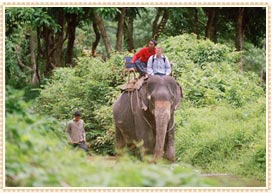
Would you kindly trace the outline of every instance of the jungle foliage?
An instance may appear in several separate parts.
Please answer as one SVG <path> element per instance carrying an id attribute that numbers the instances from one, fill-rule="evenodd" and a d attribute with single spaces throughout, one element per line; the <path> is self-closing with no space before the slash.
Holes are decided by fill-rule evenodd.
<path id="1" fill-rule="evenodd" d="M 265 150 L 266 146 L 265 139 L 265 87 L 257 75 L 251 72 L 241 73 L 236 64 L 238 53 L 224 44 L 215 44 L 208 40 L 198 39 L 193 35 L 185 34 L 183 35 L 169 38 L 162 43 L 165 53 L 173 63 L 174 76 L 183 88 L 184 96 L 180 109 L 176 113 L 176 127 L 177 137 L 176 141 L 177 157 L 179 161 L 192 164 L 209 171 L 231 172 L 241 175 L 256 176 L 260 179 L 265 179 Z M 114 128 L 112 116 L 112 104 L 120 93 L 119 86 L 124 83 L 121 76 L 124 55 L 116 54 L 105 62 L 99 59 L 91 59 L 84 57 L 78 58 L 78 65 L 74 68 L 59 68 L 55 70 L 53 76 L 43 88 L 37 101 L 37 109 L 40 113 L 49 114 L 60 120 L 68 121 L 75 110 L 81 110 L 86 124 L 88 143 L 95 153 L 114 155 Z M 251 151 L 254 146 L 256 152 Z M 251 168 L 250 173 L 247 168 Z"/>
<path id="2" fill-rule="evenodd" d="M 138 7 L 122 8 L 42 7 L 10 7 L 5 10 L 6 17 L 5 60 L 6 93 L 5 166 L 6 182 L 7 186 L 123 186 L 133 187 L 176 186 L 219 186 L 214 182 L 202 179 L 200 173 L 226 173 L 265 181 L 266 177 L 266 84 L 265 15 L 266 11 L 264 7 L 232 8 L 209 7 L 185 8 L 180 7 L 172 8 Z M 119 86 L 125 82 L 121 76 L 124 65 L 123 60 L 125 56 L 132 55 L 152 38 L 157 38 L 165 54 L 173 64 L 174 76 L 182 87 L 184 97 L 175 115 L 176 147 L 176 164 L 160 163 L 156 165 L 128 156 L 112 161 L 106 159 L 106 156 L 115 156 L 114 141 L 114 126 L 112 114 L 112 105 L 121 92 Z M 75 110 L 80 110 L 86 124 L 87 142 L 91 152 L 87 155 L 68 146 L 65 130 L 66 124 Z M 241 63 L 243 68 L 238 68 Z"/>
<path id="3" fill-rule="evenodd" d="M 184 186 L 188 187 L 207 186 L 217 185 L 218 183 L 212 180 L 201 178 L 200 172 L 185 164 L 176 164 L 172 165 L 163 163 L 151 164 L 136 159 L 127 155 L 117 159 L 111 160 L 104 157 L 97 157 L 93 158 L 89 157 L 82 150 L 72 149 L 68 144 L 64 133 L 62 129 L 66 125 L 56 119 L 48 116 L 36 114 L 31 107 L 31 102 L 24 102 L 24 92 L 7 87 L 6 104 L 7 111 L 6 116 L 6 157 L 5 162 L 6 186 L 11 187 L 175 187 Z"/>

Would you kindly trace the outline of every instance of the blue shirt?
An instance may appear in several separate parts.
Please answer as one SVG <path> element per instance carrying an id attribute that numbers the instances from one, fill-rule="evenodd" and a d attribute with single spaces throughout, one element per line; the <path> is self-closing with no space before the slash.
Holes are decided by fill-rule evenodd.
<path id="1" fill-rule="evenodd" d="M 150 56 L 147 65 L 147 72 L 149 75 L 160 74 L 165 75 L 169 75 L 171 73 L 171 69 L 169 61 L 167 57 L 163 55 L 159 58 L 155 55 L 154 56 L 154 60 L 152 65 L 153 56 Z M 165 59 L 165 60 L 163 59 L 164 57 Z"/>

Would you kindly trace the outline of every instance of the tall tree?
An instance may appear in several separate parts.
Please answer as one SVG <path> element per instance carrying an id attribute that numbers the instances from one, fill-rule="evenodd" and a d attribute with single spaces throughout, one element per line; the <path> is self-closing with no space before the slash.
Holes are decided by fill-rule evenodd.
<path id="1" fill-rule="evenodd" d="M 244 24 L 243 26 L 244 14 L 245 9 L 244 7 L 240 7 L 239 9 L 238 7 L 238 12 L 236 22 L 236 49 L 237 51 L 241 51 L 243 47 L 243 42 L 244 30 L 243 28 Z M 241 71 L 243 71 L 243 64 L 241 58 L 239 58 L 239 62 L 238 60 L 239 66 Z"/>
<path id="2" fill-rule="evenodd" d="M 35 37 L 35 32 L 30 28 L 29 32 L 30 36 L 30 47 L 31 61 L 33 74 L 32 75 L 31 83 L 34 87 L 35 86 L 40 84 L 40 77 L 37 63 L 36 59 L 35 46 L 36 45 L 35 42 L 36 38 Z"/>
<path id="3" fill-rule="evenodd" d="M 157 13 L 153 22 L 153 29 L 152 36 L 155 40 L 159 40 L 158 39 L 164 28 L 165 27 L 170 15 L 170 9 L 168 8 L 164 8 L 160 7 L 158 8 L 157 9 Z M 161 17 L 161 21 L 160 19 Z"/>
<path id="4" fill-rule="evenodd" d="M 66 59 L 66 66 L 68 66 L 72 65 L 73 54 L 74 44 L 76 33 L 76 29 L 79 24 L 79 22 L 88 18 L 89 18 L 89 16 L 90 8 L 71 7 L 69 8 L 65 8 L 65 14 L 67 22 L 67 33 L 66 31 L 68 38 L 67 46 Z"/>
<path id="5" fill-rule="evenodd" d="M 239 9 L 238 7 L 238 12 L 236 20 L 236 49 L 237 51 L 241 51 L 243 46 L 243 42 L 244 30 L 243 28 L 244 24 L 243 26 L 244 14 L 245 9 L 244 7 L 240 7 Z"/>
<path id="6" fill-rule="evenodd" d="M 134 30 L 133 26 L 134 18 L 133 16 L 129 16 L 128 21 L 127 28 L 127 32 L 128 36 L 127 37 L 128 51 L 132 51 L 134 49 L 133 36 L 133 28 Z"/>
<path id="7" fill-rule="evenodd" d="M 214 42 L 216 42 L 216 33 L 217 17 L 218 17 L 217 14 L 218 14 L 217 11 L 218 8 L 214 7 L 209 7 L 211 8 L 206 7 L 208 8 L 203 8 L 204 11 L 208 18 L 206 26 L 205 35 L 205 37 L 209 39 Z"/>
<path id="8" fill-rule="evenodd" d="M 127 8 L 123 7 L 118 9 L 120 9 L 120 11 L 118 15 L 117 16 L 118 20 L 117 35 L 116 33 L 117 38 L 116 45 L 116 50 L 120 52 L 122 51 L 122 42 L 124 30 L 125 17 L 126 11 Z"/>
<path id="9" fill-rule="evenodd" d="M 138 17 L 141 17 L 141 11 L 145 11 L 146 10 L 145 8 L 133 7 L 129 7 L 126 9 L 126 13 L 124 27 L 125 32 L 124 35 L 126 42 L 128 51 L 130 51 L 131 52 L 134 48 L 134 40 L 133 36 L 134 26 L 134 19 Z"/>
<path id="10" fill-rule="evenodd" d="M 259 47 L 263 47 L 263 42 L 266 36 L 266 8 L 264 7 L 246 7 L 244 11 L 244 17 L 243 21 L 244 29 L 244 35 L 247 39 L 249 41 L 254 44 L 254 45 Z"/>
<path id="11" fill-rule="evenodd" d="M 96 55 L 96 49 L 100 40 L 100 36 L 101 38 L 99 31 L 97 23 L 94 19 L 93 22 L 93 28 L 95 35 L 95 39 L 93 43 L 92 44 L 92 49 L 91 54 L 94 58 Z"/>
<path id="12" fill-rule="evenodd" d="M 46 75 L 50 75 L 52 71 L 56 66 L 56 64 L 54 56 L 55 47 L 54 44 L 54 31 L 51 27 L 43 26 L 43 37 L 45 46 L 44 50 L 44 54 L 46 62 L 46 69 L 45 73 Z"/>
<path id="13" fill-rule="evenodd" d="M 194 14 L 194 19 L 193 32 L 196 34 L 198 34 L 199 18 L 198 20 L 198 12 L 197 8 L 193 8 Z"/>
<path id="14" fill-rule="evenodd" d="M 54 54 L 56 66 L 63 67 L 64 65 L 64 59 L 63 46 L 64 42 L 67 38 L 68 37 L 63 35 L 65 35 L 65 23 L 66 21 L 65 12 L 63 8 L 56 8 L 57 10 L 55 11 L 56 15 L 55 14 L 56 22 L 59 26 L 59 30 L 56 32 L 55 39 L 55 48 L 56 46 L 55 52 L 55 56 Z M 39 37 L 38 40 L 39 42 Z"/>
<path id="15" fill-rule="evenodd" d="M 29 65 L 31 64 L 32 79 L 31 83 L 36 84 L 38 83 L 40 78 L 39 71 L 36 59 L 36 54 L 35 49 L 36 51 L 37 47 L 41 47 L 39 44 L 36 48 L 35 43 L 35 37 L 39 38 L 39 34 L 35 32 L 40 32 L 41 27 L 43 30 L 44 28 L 43 32 L 48 38 L 47 47 L 49 50 L 49 45 L 51 45 L 52 41 L 49 41 L 50 37 L 50 33 L 47 29 L 51 28 L 58 29 L 58 26 L 53 19 L 48 13 L 44 11 L 44 8 L 11 8 L 6 10 L 7 18 L 9 20 L 8 22 L 16 23 L 16 27 L 26 28 L 30 30 L 27 30 L 27 31 L 29 38 L 30 60 L 30 64 L 28 65 L 23 63 L 20 59 L 20 56 L 16 57 L 18 58 L 18 65 L 22 66 L 29 66 L 26 69 L 30 69 Z M 20 48 L 21 46 L 19 41 L 16 46 L 15 46 L 17 54 L 21 54 L 18 51 L 23 49 Z M 49 69 L 48 65 L 52 65 L 50 64 L 52 63 L 48 62 L 46 67 L 47 71 Z M 12 30 L 8 30 L 8 32 L 12 32 Z M 45 31 L 47 32 L 49 33 L 45 33 Z M 40 43 L 39 41 L 36 42 Z"/>
<path id="16" fill-rule="evenodd" d="M 74 44 L 75 38 L 76 28 L 79 22 L 79 16 L 75 13 L 70 13 L 72 14 L 67 14 L 67 27 L 68 41 L 67 46 L 66 59 L 65 64 L 66 62 L 66 66 L 70 66 L 72 65 L 73 53 Z"/>
<path id="17" fill-rule="evenodd" d="M 96 11 L 95 10 L 94 15 L 95 23 L 97 23 L 100 33 L 102 37 L 102 39 L 104 43 L 108 57 L 110 56 L 112 51 L 109 39 L 107 33 L 107 31 L 102 18 L 98 12 Z"/>
<path id="18" fill-rule="evenodd" d="M 187 7 L 183 8 L 177 7 L 173 7 L 169 8 L 171 12 L 167 25 L 164 30 L 163 33 L 168 36 L 174 36 L 179 35 L 183 33 L 193 33 L 199 36 L 205 36 L 206 19 L 206 15 L 201 7 L 193 7 L 195 8 Z"/>

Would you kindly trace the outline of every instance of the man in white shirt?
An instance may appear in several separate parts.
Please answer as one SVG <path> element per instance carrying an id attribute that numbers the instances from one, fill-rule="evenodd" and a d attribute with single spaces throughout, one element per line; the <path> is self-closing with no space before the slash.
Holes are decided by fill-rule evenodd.
<path id="1" fill-rule="evenodd" d="M 159 75 L 161 76 L 170 75 L 171 71 L 171 67 L 168 58 L 162 54 L 162 49 L 161 47 L 157 47 L 156 52 L 156 54 L 152 56 L 148 59 L 147 68 L 147 73 L 150 75 Z"/>

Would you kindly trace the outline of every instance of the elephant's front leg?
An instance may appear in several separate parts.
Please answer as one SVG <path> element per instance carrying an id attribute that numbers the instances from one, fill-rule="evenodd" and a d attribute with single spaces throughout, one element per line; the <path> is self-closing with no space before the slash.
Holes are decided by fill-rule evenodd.
<path id="1" fill-rule="evenodd" d="M 164 157 L 170 161 L 173 162 L 175 161 L 175 152 L 174 141 L 175 129 L 173 123 L 171 127 L 169 129 L 166 134 L 166 139 L 164 149 L 165 153 L 164 151 Z"/>

